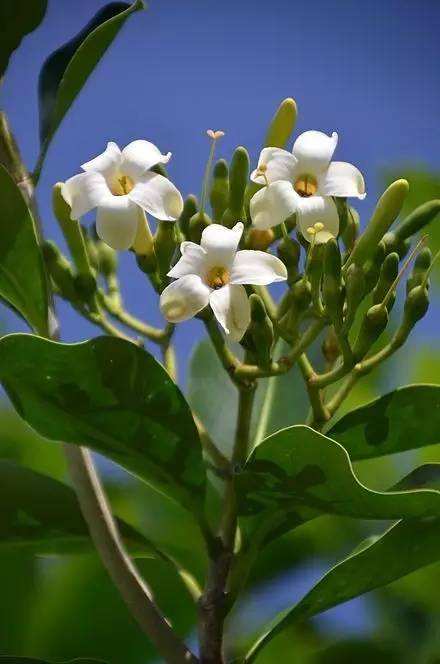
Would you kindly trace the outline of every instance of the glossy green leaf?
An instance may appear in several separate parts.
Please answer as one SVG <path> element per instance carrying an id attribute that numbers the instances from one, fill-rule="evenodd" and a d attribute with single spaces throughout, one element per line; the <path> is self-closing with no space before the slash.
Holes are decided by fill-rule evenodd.
<path id="1" fill-rule="evenodd" d="M 40 73 L 39 88 L 40 132 L 41 150 L 36 170 L 36 175 L 41 170 L 41 166 L 51 140 L 67 112 L 95 67 L 115 38 L 129 16 L 134 12 L 143 8 L 143 0 L 136 0 L 131 5 L 125 2 L 112 2 L 100 9 L 82 31 L 47 58 Z"/>
<path id="2" fill-rule="evenodd" d="M 0 78 L 3 76 L 7 68 L 11 54 L 16 50 L 25 36 L 29 33 L 36 29 L 43 19 L 47 8 L 47 0 L 4 0 L 0 4 L 0 24 L 2 27 L 2 33 L 0 43 Z"/>
<path id="3" fill-rule="evenodd" d="M 48 300 L 46 276 L 42 257 L 37 238 L 35 223 L 32 214 L 15 182 L 5 168 L 0 164 L 0 224 L 2 231 L 0 247 L 0 296 L 22 316 L 35 331 L 43 335 L 47 334 L 48 318 Z"/>
<path id="4" fill-rule="evenodd" d="M 44 554 L 61 553 L 65 554 L 93 550 L 88 530 L 81 513 L 74 491 L 67 486 L 51 478 L 9 461 L 0 460 L 0 503 L 2 507 L 0 522 L 0 547 L 30 549 L 33 553 Z M 117 520 L 121 535 L 132 553 L 137 556 L 160 556 L 159 552 L 139 533 L 127 523 Z"/>
<path id="5" fill-rule="evenodd" d="M 254 452 L 242 473 L 237 477 L 239 513 L 243 516 L 265 516 L 269 522 L 283 529 L 290 529 L 306 520 L 323 513 L 330 513 L 365 519 L 393 519 L 417 517 L 440 516 L 440 493 L 435 491 L 387 492 L 372 491 L 360 483 L 355 475 L 347 452 L 340 444 L 306 426 L 298 425 L 280 431 L 264 440 Z"/>
<path id="6" fill-rule="evenodd" d="M 168 496 L 197 511 L 203 496 L 205 477 L 200 444 L 197 431 L 189 409 L 181 393 L 160 364 L 146 351 L 129 342 L 120 339 L 101 337 L 80 344 L 60 344 L 30 335 L 16 334 L 0 339 L 0 378 L 17 411 L 30 425 L 47 438 L 85 445 L 105 455 Z"/>
<path id="7" fill-rule="evenodd" d="M 370 403 L 355 409 L 345 415 L 329 429 L 328 435 L 344 446 L 353 460 L 361 460 L 423 447 L 440 442 L 440 386 L 419 384 L 403 387 L 378 398 Z"/>
<path id="8" fill-rule="evenodd" d="M 354 664 L 372 664 L 402 664 L 404 655 L 401 649 L 389 644 L 385 643 L 370 641 L 363 639 L 351 639 L 335 643 L 324 649 L 317 652 L 312 658 L 311 664 Z"/>
<path id="9" fill-rule="evenodd" d="M 297 605 L 280 613 L 265 630 L 253 645 L 246 658 L 248 664 L 254 660 L 262 648 L 278 634 L 294 622 L 311 617 L 374 589 L 384 586 L 416 570 L 440 560 L 440 539 L 439 535 L 440 517 L 431 515 L 418 519 L 401 520 L 378 537 L 372 537 L 358 546 L 352 554 L 332 568 L 303 598 Z M 399 483 L 398 487 L 412 489 L 426 485 L 440 487 L 440 464 L 428 464 L 417 469 Z M 431 490 L 432 496 L 437 493 Z"/>

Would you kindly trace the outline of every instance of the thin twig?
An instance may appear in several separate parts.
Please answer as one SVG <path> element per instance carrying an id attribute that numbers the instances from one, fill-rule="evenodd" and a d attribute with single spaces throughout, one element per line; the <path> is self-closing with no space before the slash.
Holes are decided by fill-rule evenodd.
<path id="1" fill-rule="evenodd" d="M 148 637 L 161 655 L 171 664 L 197 663 L 197 659 L 175 634 L 152 600 L 150 592 L 127 553 L 122 543 L 107 500 L 88 451 L 84 448 L 66 444 L 64 447 L 69 469 L 83 514 L 89 528 L 90 534 L 103 563 L 129 609 L 143 631 Z"/>

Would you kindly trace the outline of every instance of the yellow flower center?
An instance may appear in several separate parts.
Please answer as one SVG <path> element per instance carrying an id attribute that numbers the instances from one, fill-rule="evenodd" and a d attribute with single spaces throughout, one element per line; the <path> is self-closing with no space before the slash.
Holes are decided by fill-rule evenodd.
<path id="1" fill-rule="evenodd" d="M 229 282 L 230 276 L 228 271 L 226 268 L 219 266 L 215 266 L 208 271 L 206 279 L 207 283 L 211 288 L 216 289 L 220 289 Z"/>
<path id="2" fill-rule="evenodd" d="M 110 188 L 113 194 L 117 196 L 121 196 L 126 195 L 132 190 L 134 186 L 134 182 L 129 176 L 125 175 L 119 175 L 112 183 Z"/>
<path id="3" fill-rule="evenodd" d="M 318 186 L 317 181 L 313 176 L 309 175 L 302 175 L 295 180 L 294 187 L 295 191 L 302 197 L 309 197 L 314 195 L 317 191 Z"/>

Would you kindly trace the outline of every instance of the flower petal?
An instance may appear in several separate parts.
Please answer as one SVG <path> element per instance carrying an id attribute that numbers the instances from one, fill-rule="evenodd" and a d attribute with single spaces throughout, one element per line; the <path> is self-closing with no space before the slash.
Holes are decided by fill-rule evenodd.
<path id="1" fill-rule="evenodd" d="M 292 182 L 294 177 L 295 168 L 297 164 L 297 160 L 292 153 L 283 149 L 274 147 L 267 147 L 261 151 L 258 163 L 258 167 L 252 173 L 250 177 L 255 182 L 261 184 L 266 184 L 266 178 L 269 183 L 284 180 Z M 257 175 L 258 171 L 261 166 L 265 167 L 265 177 L 261 175 Z"/>
<path id="2" fill-rule="evenodd" d="M 296 140 L 293 147 L 293 154 L 298 160 L 297 170 L 299 175 L 306 174 L 317 175 L 326 170 L 329 165 L 338 142 L 338 135 L 334 131 L 331 138 L 322 132 L 313 130 L 302 133 Z"/>
<path id="3" fill-rule="evenodd" d="M 274 255 L 262 251 L 252 250 L 243 250 L 237 252 L 231 271 L 230 284 L 240 284 L 267 285 L 276 282 L 287 280 L 287 271 L 283 262 Z"/>
<path id="4" fill-rule="evenodd" d="M 96 230 L 99 237 L 107 244 L 115 250 L 124 250 L 128 249 L 133 245 L 136 236 L 140 212 L 137 206 L 126 196 L 109 196 L 98 206 L 96 221 Z"/>
<path id="5" fill-rule="evenodd" d="M 199 245 L 185 240 L 180 247 L 181 253 L 181 257 L 168 273 L 169 277 L 177 278 L 185 276 L 185 275 L 194 274 L 201 276 L 204 272 L 204 267 L 206 259 L 206 253 Z"/>
<path id="6" fill-rule="evenodd" d="M 366 196 L 364 179 L 360 171 L 353 165 L 349 163 L 333 161 L 329 166 L 319 183 L 319 193 L 325 196 L 348 197 L 357 197 L 362 199 Z"/>
<path id="7" fill-rule="evenodd" d="M 319 243 L 323 243 L 332 237 L 336 238 L 339 231 L 339 218 L 336 206 L 332 198 L 319 196 L 312 196 L 308 198 L 300 198 L 298 212 L 298 225 L 301 232 L 305 239 L 310 243 L 312 236 L 307 230 L 319 222 L 325 227 L 315 234 L 315 242 Z"/>
<path id="8" fill-rule="evenodd" d="M 175 186 L 168 179 L 161 175 L 150 172 L 147 172 L 139 179 L 128 195 L 131 199 L 148 213 L 160 220 L 174 221 L 178 218 L 183 208 L 183 202 L 181 194 Z"/>
<path id="9" fill-rule="evenodd" d="M 135 140 L 126 146 L 122 151 L 122 155 L 123 161 L 121 169 L 123 173 L 129 175 L 132 179 L 136 180 L 144 174 L 148 170 L 159 163 L 167 163 L 171 157 L 171 151 L 165 155 L 152 143 L 145 140 Z"/>
<path id="10" fill-rule="evenodd" d="M 208 266 L 217 266 L 230 267 L 234 259 L 243 231 L 244 227 L 243 223 L 239 222 L 231 229 L 218 224 L 211 224 L 203 230 L 201 241 L 201 246 L 205 251 L 207 255 L 206 260 Z"/>
<path id="11" fill-rule="evenodd" d="M 294 191 L 291 182 L 281 181 L 269 185 L 256 193 L 252 198 L 250 202 L 250 212 L 253 225 L 259 229 L 264 230 L 280 224 L 297 211 L 299 195 Z"/>
<path id="12" fill-rule="evenodd" d="M 249 325 L 250 321 L 250 305 L 245 288 L 241 285 L 227 285 L 219 289 L 212 291 L 209 298 L 209 302 L 215 316 L 228 335 L 235 341 L 240 341 Z"/>
<path id="13" fill-rule="evenodd" d="M 108 142 L 106 150 L 95 158 L 81 165 L 81 168 L 85 171 L 93 171 L 101 173 L 106 178 L 111 178 L 118 170 L 122 161 L 121 150 L 115 142 Z"/>
<path id="14" fill-rule="evenodd" d="M 94 171 L 91 171 L 73 176 L 64 183 L 62 189 L 62 195 L 66 202 L 71 208 L 71 218 L 76 220 L 100 204 L 102 200 L 106 199 L 110 194 L 105 178 L 102 174 Z"/>
<path id="15" fill-rule="evenodd" d="M 163 291 L 160 297 L 160 308 L 162 313 L 167 320 L 174 323 L 182 322 L 191 318 L 208 305 L 209 302 L 210 290 L 197 275 L 185 275 L 167 286 Z"/>

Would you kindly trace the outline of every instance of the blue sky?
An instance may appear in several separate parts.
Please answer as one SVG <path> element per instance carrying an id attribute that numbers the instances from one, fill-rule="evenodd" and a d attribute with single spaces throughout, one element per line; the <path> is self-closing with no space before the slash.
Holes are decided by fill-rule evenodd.
<path id="1" fill-rule="evenodd" d="M 207 127 L 226 131 L 217 155 L 228 158 L 237 144 L 244 144 L 256 160 L 268 121 L 281 98 L 293 96 L 299 104 L 298 130 L 317 129 L 339 132 L 340 140 L 336 159 L 354 162 L 365 174 L 369 196 L 357 206 L 362 215 L 371 212 L 378 190 L 380 170 L 385 166 L 408 163 L 440 168 L 439 132 L 440 98 L 438 67 L 440 51 L 440 4 L 430 0 L 415 3 L 408 0 L 332 0 L 298 3 L 287 0 L 255 1 L 169 0 L 165 3 L 153 0 L 148 10 L 132 16 L 83 90 L 52 143 L 39 185 L 38 198 L 46 235 L 60 239 L 50 207 L 50 185 L 79 171 L 79 165 L 104 149 L 108 140 L 116 140 L 121 146 L 138 137 L 154 141 L 163 151 L 173 151 L 169 174 L 183 193 L 199 192 L 208 150 Z M 2 105 L 9 114 L 26 162 L 33 167 L 38 151 L 37 78 L 45 57 L 76 33 L 105 2 L 101 0 L 50 0 L 44 23 L 24 41 L 20 50 L 13 56 L 2 91 Z M 128 253 L 121 260 L 127 302 L 137 313 L 159 323 L 155 301 Z M 99 333 L 62 304 L 60 310 L 65 340 L 75 340 Z M 197 321 L 183 325 L 177 336 L 181 353 L 185 355 L 201 330 Z"/>

